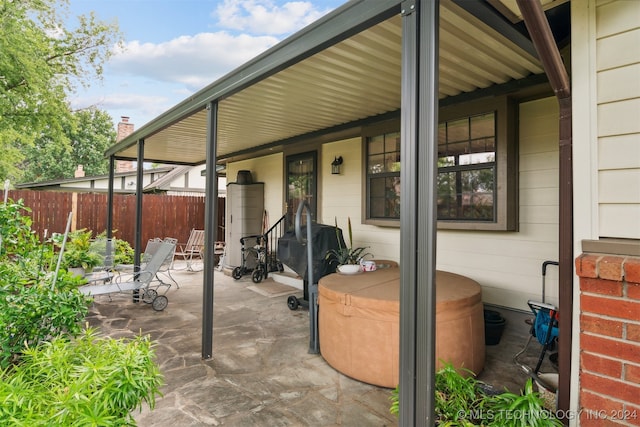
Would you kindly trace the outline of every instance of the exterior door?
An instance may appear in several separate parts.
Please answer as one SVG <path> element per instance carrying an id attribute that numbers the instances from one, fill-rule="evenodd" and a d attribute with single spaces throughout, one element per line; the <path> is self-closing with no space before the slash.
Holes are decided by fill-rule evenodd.
<path id="1" fill-rule="evenodd" d="M 287 229 L 293 229 L 298 206 L 305 200 L 310 207 L 312 220 L 315 221 L 317 217 L 317 153 L 314 151 L 305 153 L 288 156 L 286 158 L 286 215 Z M 306 212 L 301 218 L 304 225 L 306 222 Z"/>

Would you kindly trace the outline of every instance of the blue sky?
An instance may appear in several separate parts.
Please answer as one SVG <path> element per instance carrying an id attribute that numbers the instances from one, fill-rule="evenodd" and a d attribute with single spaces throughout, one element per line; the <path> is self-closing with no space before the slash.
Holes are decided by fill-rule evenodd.
<path id="1" fill-rule="evenodd" d="M 88 14 L 92 10 L 103 21 L 117 21 L 124 38 L 124 50 L 118 50 L 105 67 L 103 81 L 94 83 L 87 89 L 80 90 L 71 97 L 72 108 L 84 108 L 94 105 L 108 112 L 116 123 L 124 116 L 128 116 L 137 129 L 160 114 L 189 96 L 330 11 L 343 4 L 347 0 L 319 0 L 297 1 L 271 0 L 70 0 L 70 15 Z"/>

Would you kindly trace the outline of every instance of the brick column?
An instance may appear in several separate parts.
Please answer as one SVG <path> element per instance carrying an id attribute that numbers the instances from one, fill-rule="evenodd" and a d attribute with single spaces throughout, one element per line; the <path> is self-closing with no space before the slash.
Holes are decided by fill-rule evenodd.
<path id="1" fill-rule="evenodd" d="M 640 426 L 640 258 L 632 257 L 590 254 L 583 254 L 575 260 L 577 274 L 580 278 L 580 393 L 580 426 Z"/>

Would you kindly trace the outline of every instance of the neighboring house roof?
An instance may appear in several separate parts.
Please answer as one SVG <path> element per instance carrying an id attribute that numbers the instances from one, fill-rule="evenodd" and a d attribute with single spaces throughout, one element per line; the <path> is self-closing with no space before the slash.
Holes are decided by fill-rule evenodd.
<path id="1" fill-rule="evenodd" d="M 60 191 L 93 192 L 106 192 L 108 188 L 109 175 L 98 175 L 30 183 L 17 184 L 14 188 L 21 189 Z M 185 167 L 167 166 L 144 170 L 145 181 L 150 180 L 143 190 L 147 192 L 160 190 L 167 191 L 170 182 L 178 176 L 187 173 L 191 167 Z M 114 173 L 114 191 L 120 193 L 135 193 L 136 188 L 137 174 L 136 170 Z M 183 188 L 182 190 L 187 192 L 198 191 L 202 191 L 202 189 Z M 177 187 L 172 187 L 171 190 L 176 191 Z"/>
<path id="2" fill-rule="evenodd" d="M 186 174 L 193 167 L 189 166 L 179 166 L 174 168 L 163 176 L 149 184 L 144 187 L 144 192 L 151 191 L 157 191 L 176 190 L 170 186 L 173 180 L 182 175 Z"/>
<path id="3" fill-rule="evenodd" d="M 343 132 L 360 126 L 370 118 L 398 117 L 400 108 L 402 59 L 402 24 L 400 0 L 355 0 L 349 2 L 198 92 L 142 127 L 108 150 L 105 155 L 124 159 L 135 159 L 137 155 L 136 141 L 145 139 L 145 159 L 161 163 L 198 164 L 206 161 L 208 106 L 210 102 L 217 102 L 216 134 L 217 138 L 216 158 L 221 163 L 276 152 L 301 139 Z M 454 100 L 460 102 L 471 93 L 509 92 L 527 85 L 544 84 L 547 80 L 530 39 L 526 36 L 519 18 L 507 12 L 509 1 L 493 1 L 504 4 L 500 11 L 485 2 L 442 0 L 440 10 L 440 49 L 439 96 L 442 102 Z M 509 24 L 507 16 L 519 24 Z M 543 2 L 556 5 L 563 1 Z"/>

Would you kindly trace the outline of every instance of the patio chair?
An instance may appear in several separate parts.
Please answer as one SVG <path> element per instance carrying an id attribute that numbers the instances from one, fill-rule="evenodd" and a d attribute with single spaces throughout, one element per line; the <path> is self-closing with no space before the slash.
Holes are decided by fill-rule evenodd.
<path id="1" fill-rule="evenodd" d="M 114 239 L 100 238 L 91 242 L 89 251 L 98 254 L 100 259 L 99 264 L 93 267 L 92 271 L 84 275 L 84 278 L 90 283 L 96 283 L 101 282 L 105 283 L 111 281 L 117 273 L 114 262 L 115 256 Z"/>
<path id="2" fill-rule="evenodd" d="M 153 309 L 157 311 L 164 310 L 168 303 L 168 299 L 165 294 L 171 286 L 171 284 L 159 280 L 157 274 L 165 263 L 168 258 L 175 250 L 175 242 L 167 241 L 161 241 L 152 257 L 144 264 L 144 268 L 132 274 L 126 274 L 116 275 L 111 281 L 100 284 L 93 282 L 78 288 L 81 293 L 92 296 L 133 291 L 134 299 L 140 298 L 145 303 L 151 304 Z M 159 294 L 160 287 L 166 288 L 163 293 Z"/>
<path id="3" fill-rule="evenodd" d="M 224 260 L 225 250 L 226 250 L 226 246 L 224 241 L 216 241 L 215 244 L 214 249 L 214 253 L 215 261 L 216 265 L 221 266 Z"/>
<path id="4" fill-rule="evenodd" d="M 187 263 L 187 270 L 194 271 L 193 265 L 194 261 L 204 261 L 202 256 L 204 247 L 204 230 L 191 229 L 189 238 L 185 244 L 178 244 L 174 256 L 174 261 L 178 259 Z"/>
<path id="5" fill-rule="evenodd" d="M 157 280 L 164 284 L 166 284 L 159 275 L 161 274 L 175 284 L 178 289 L 180 288 L 178 282 L 172 276 L 170 271 L 173 262 L 177 240 L 173 238 L 166 238 L 163 240 L 159 238 L 149 239 L 142 258 L 142 263 L 141 269 L 144 269 L 145 264 L 153 257 L 163 242 L 174 244 L 173 249 L 165 259 L 161 265 L 156 275 Z"/>

